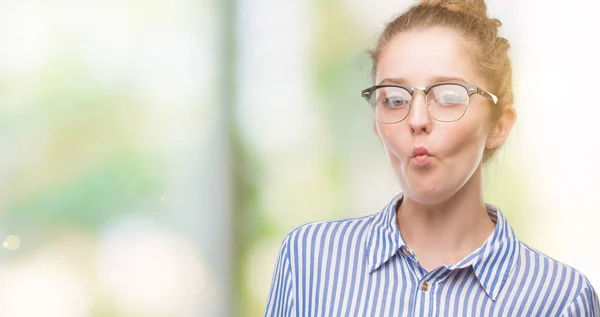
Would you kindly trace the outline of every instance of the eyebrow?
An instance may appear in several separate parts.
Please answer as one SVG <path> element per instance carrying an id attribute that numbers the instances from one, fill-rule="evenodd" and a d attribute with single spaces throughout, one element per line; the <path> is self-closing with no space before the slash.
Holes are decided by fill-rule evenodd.
<path id="1" fill-rule="evenodd" d="M 460 82 L 467 83 L 467 81 L 460 77 L 450 76 L 435 76 L 431 78 L 430 77 L 429 83 L 432 84 L 442 82 L 456 82 L 456 81 Z M 390 84 L 407 85 L 407 81 L 406 79 L 401 77 L 396 77 L 398 78 L 383 78 L 378 85 L 386 84 Z"/>

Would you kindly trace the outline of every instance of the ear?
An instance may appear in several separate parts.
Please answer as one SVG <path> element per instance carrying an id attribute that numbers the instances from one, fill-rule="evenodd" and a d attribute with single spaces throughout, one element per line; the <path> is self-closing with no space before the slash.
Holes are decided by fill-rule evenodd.
<path id="1" fill-rule="evenodd" d="M 486 141 L 486 149 L 492 149 L 496 148 L 504 143 L 510 133 L 515 122 L 517 117 L 516 110 L 512 105 L 504 107 L 502 114 L 494 124 L 490 132 Z"/>

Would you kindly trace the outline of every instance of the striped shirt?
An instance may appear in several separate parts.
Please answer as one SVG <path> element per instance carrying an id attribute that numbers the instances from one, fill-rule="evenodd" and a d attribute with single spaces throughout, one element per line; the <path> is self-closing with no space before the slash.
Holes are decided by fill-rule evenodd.
<path id="1" fill-rule="evenodd" d="M 576 270 L 545 255 L 519 241 L 498 207 L 486 204 L 487 213 L 496 226 L 482 246 L 456 264 L 442 266 L 428 272 L 421 267 L 413 252 L 404 242 L 397 225 L 395 211 L 402 198 L 400 194 L 377 214 L 361 218 L 310 223 L 293 230 L 283 241 L 277 261 L 268 299 L 265 316 L 514 316 L 600 316 L 598 296 L 585 276 Z"/>

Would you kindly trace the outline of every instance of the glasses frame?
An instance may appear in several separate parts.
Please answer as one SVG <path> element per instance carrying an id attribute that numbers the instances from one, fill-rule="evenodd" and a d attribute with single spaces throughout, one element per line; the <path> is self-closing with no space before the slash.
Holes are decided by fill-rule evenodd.
<path id="1" fill-rule="evenodd" d="M 409 114 L 412 108 L 413 100 L 413 95 L 415 91 L 422 91 L 425 93 L 428 112 L 435 121 L 448 122 L 452 122 L 460 120 L 463 117 L 467 110 L 470 102 L 470 97 L 475 94 L 481 95 L 495 104 L 498 104 L 498 97 L 491 93 L 478 87 L 478 86 L 461 82 L 445 81 L 447 82 L 440 82 L 429 85 L 423 88 L 415 87 L 415 88 L 397 84 L 384 84 L 372 86 L 361 91 L 361 96 L 373 107 L 375 106 L 371 104 L 370 99 L 375 90 L 379 88 L 392 87 L 405 89 L 411 95 L 411 101 L 409 105 L 409 109 L 405 117 L 397 121 L 389 123 L 380 121 L 375 118 L 378 122 L 386 124 L 394 124 L 403 121 Z M 457 120 L 438 120 L 431 114 L 429 101 L 427 97 L 430 90 L 437 86 L 449 84 L 461 86 L 467 91 L 469 99 L 462 115 Z"/>

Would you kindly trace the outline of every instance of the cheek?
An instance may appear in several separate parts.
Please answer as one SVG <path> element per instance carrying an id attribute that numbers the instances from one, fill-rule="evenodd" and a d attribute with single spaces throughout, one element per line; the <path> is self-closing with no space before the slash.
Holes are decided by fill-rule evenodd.
<path id="1" fill-rule="evenodd" d="M 376 127 L 379 138 L 382 144 L 384 150 L 389 159 L 396 160 L 398 159 L 403 160 L 402 152 L 408 147 L 406 146 L 410 147 L 410 139 L 406 137 L 406 132 L 402 131 L 401 124 L 392 125 L 378 124 L 377 123 Z"/>
<path id="2" fill-rule="evenodd" d="M 467 169 L 478 166 L 484 152 L 488 131 L 488 125 L 482 120 L 475 120 L 471 122 L 465 121 L 450 127 L 450 129 L 444 133 L 440 145 L 444 150 L 442 154 L 444 159 L 448 159 L 451 164 L 456 166 L 458 164 L 463 165 Z"/>
<path id="3" fill-rule="evenodd" d="M 409 129 L 401 124 L 389 125 L 381 124 L 377 126 L 377 132 L 386 156 L 391 167 L 395 172 L 401 188 L 406 189 L 410 188 L 409 183 L 411 178 L 407 160 L 408 152 L 412 151 L 413 141 Z"/>

